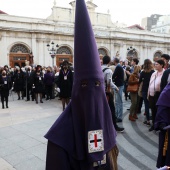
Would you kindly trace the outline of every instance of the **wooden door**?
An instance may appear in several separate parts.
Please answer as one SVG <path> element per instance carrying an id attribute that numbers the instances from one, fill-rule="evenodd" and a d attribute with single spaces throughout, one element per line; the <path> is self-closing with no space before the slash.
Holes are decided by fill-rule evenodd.
<path id="1" fill-rule="evenodd" d="M 59 67 L 62 63 L 65 59 L 66 60 L 71 63 L 73 63 L 73 56 L 71 55 L 62 54 L 58 54 L 56 57 L 56 65 Z"/>
<path id="2" fill-rule="evenodd" d="M 24 67 L 26 65 L 26 61 L 29 61 L 30 63 L 30 55 L 25 53 L 26 54 L 20 53 L 11 53 L 9 57 L 9 61 L 10 65 L 12 68 L 16 66 Z"/>

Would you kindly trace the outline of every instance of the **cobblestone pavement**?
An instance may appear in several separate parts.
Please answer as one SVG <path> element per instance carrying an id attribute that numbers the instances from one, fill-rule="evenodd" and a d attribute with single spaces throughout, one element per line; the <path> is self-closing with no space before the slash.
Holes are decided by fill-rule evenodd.
<path id="1" fill-rule="evenodd" d="M 23 100 L 18 101 L 15 93 L 12 98 L 10 95 L 9 109 L 0 109 L 0 170 L 45 170 L 46 148 L 47 140 L 43 137 L 50 127 L 60 114 L 62 110 L 61 101 L 56 98 L 50 101 L 44 101 L 44 103 L 35 104 L 32 100 L 27 102 Z M 130 122 L 128 119 L 128 113 L 127 109 L 130 105 L 130 101 L 124 101 L 124 114 L 123 123 L 119 123 L 120 125 L 125 127 L 125 133 L 117 133 L 117 142 L 120 153 L 118 158 L 119 170 L 156 170 L 156 163 L 158 147 L 158 135 L 154 132 L 149 132 L 148 127 L 143 124 L 144 116 L 142 112 L 138 117 L 140 118 L 135 122 Z"/>

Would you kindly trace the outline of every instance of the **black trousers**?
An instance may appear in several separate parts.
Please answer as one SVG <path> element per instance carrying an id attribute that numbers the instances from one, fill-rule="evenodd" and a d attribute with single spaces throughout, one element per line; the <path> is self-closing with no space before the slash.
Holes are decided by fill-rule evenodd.
<path id="1" fill-rule="evenodd" d="M 46 85 L 45 87 L 46 91 L 47 99 L 52 99 L 53 98 L 52 95 L 53 85 Z"/>
<path id="2" fill-rule="evenodd" d="M 4 101 L 6 101 L 6 106 L 8 106 L 8 95 L 1 94 L 1 98 L 2 106 L 4 106 Z"/>
<path id="3" fill-rule="evenodd" d="M 152 115 L 152 120 L 153 126 L 154 126 L 156 114 L 157 112 L 157 108 L 156 104 L 159 97 L 160 93 L 158 93 L 154 96 L 149 96 L 149 104 L 151 109 Z"/>
<path id="4" fill-rule="evenodd" d="M 106 93 L 106 94 L 108 101 L 109 106 L 112 114 L 112 118 L 113 124 L 116 130 L 117 126 L 118 128 L 116 121 L 115 107 L 113 99 L 113 97 L 112 93 Z"/>

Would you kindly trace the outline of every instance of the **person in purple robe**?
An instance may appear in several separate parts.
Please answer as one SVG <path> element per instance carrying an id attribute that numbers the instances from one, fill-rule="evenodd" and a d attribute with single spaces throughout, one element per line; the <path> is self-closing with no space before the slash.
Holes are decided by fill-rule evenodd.
<path id="1" fill-rule="evenodd" d="M 170 166 L 170 82 L 164 89 L 161 94 L 158 100 L 157 105 L 157 112 L 154 126 L 155 130 L 160 130 L 159 137 L 159 151 L 157 161 L 157 165 L 156 165 L 158 168 L 166 166 Z"/>
<path id="2" fill-rule="evenodd" d="M 103 73 L 101 69 L 100 61 L 96 43 L 90 20 L 84 0 L 77 0 L 76 3 L 75 26 L 74 59 L 74 77 L 71 100 L 67 107 L 55 122 L 45 136 L 48 140 L 46 162 L 46 170 L 97 170 L 101 169 L 106 170 L 117 170 L 117 163 L 118 149 L 116 145 L 116 133 L 112 121 L 111 112 L 106 97 L 104 85 L 105 85 L 104 80 Z"/>

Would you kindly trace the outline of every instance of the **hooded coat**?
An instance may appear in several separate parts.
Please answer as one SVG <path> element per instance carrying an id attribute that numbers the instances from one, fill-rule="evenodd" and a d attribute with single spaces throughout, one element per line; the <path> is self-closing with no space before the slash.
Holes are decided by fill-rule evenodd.
<path id="1" fill-rule="evenodd" d="M 161 94 L 159 98 L 157 104 L 157 108 L 158 106 L 155 122 L 155 129 L 157 130 L 161 130 L 159 134 L 159 150 L 157 162 L 157 167 L 159 168 L 165 166 L 165 165 L 170 166 L 170 130 L 163 130 L 163 128 L 169 125 L 170 125 L 170 82 L 164 89 Z M 164 156 L 163 152 L 164 144 L 166 139 L 165 138 L 167 132 L 168 138 L 169 136 L 168 143 L 166 153 Z"/>

